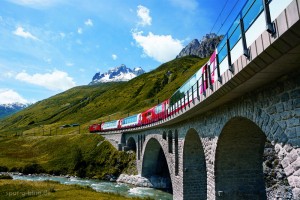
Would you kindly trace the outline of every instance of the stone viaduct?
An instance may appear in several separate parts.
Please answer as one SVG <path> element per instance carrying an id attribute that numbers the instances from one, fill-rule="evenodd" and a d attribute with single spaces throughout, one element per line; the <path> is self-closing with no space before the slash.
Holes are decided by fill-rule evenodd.
<path id="1" fill-rule="evenodd" d="M 293 0 L 274 21 L 276 33 L 272 34 L 265 31 L 249 46 L 250 58 L 241 55 L 232 65 L 232 69 L 225 71 L 222 75 L 222 82 L 215 82 L 212 89 L 207 91 L 206 96 L 202 95 L 188 106 L 166 120 L 144 127 L 102 134 L 120 150 L 126 150 L 130 149 L 136 151 L 138 172 L 142 176 L 150 178 L 154 176 L 165 177 L 175 199 L 266 199 L 266 191 L 263 172 L 263 163 L 262 158 L 266 141 L 271 142 L 275 149 L 293 192 L 294 199 L 300 199 L 300 66 L 300 11 L 300 0 Z"/>

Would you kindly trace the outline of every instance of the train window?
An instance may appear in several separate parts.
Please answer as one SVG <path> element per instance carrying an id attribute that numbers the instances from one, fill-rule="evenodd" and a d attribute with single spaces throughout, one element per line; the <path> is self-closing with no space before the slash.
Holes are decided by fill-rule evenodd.
<path id="1" fill-rule="evenodd" d="M 161 108 L 163 107 L 162 104 L 159 105 L 155 107 L 155 112 L 156 114 L 161 113 L 163 109 Z"/>
<path id="2" fill-rule="evenodd" d="M 123 124 L 127 124 L 136 122 L 137 120 L 138 115 L 135 115 L 128 117 L 123 120 Z"/>
<path id="3" fill-rule="evenodd" d="M 103 128 L 115 128 L 117 125 L 118 120 L 116 120 L 114 121 L 106 122 L 103 126 Z"/>

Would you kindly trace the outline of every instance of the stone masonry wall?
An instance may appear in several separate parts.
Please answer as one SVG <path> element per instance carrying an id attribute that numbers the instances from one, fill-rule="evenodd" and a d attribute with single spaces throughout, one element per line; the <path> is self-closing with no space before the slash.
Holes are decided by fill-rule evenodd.
<path id="1" fill-rule="evenodd" d="M 137 161 L 138 169 L 141 173 L 144 150 L 148 140 L 152 138 L 156 138 L 163 148 L 167 159 L 173 185 L 174 199 L 182 199 L 183 195 L 182 173 L 183 160 L 182 156 L 185 136 L 190 129 L 195 129 L 201 139 L 205 155 L 207 176 L 207 191 L 208 199 L 215 199 L 217 195 L 215 191 L 215 162 L 218 139 L 225 125 L 232 119 L 236 117 L 240 117 L 245 118 L 255 123 L 265 135 L 268 140 L 275 144 L 275 148 L 281 163 L 288 178 L 289 183 L 293 189 L 294 199 L 300 198 L 300 140 L 300 70 L 297 70 L 258 90 L 249 93 L 233 101 L 202 115 L 168 127 L 144 131 L 137 133 L 125 134 L 125 138 L 140 135 L 144 135 L 146 139 L 141 150 L 141 159 Z M 175 176 L 175 160 L 174 153 L 168 153 L 168 144 L 167 140 L 163 138 L 164 133 L 168 133 L 170 131 L 174 134 L 177 130 L 179 138 L 178 141 L 179 164 L 178 162 L 179 173 Z M 173 138 L 173 149 L 175 149 L 174 144 L 174 135 Z"/>
<path id="2" fill-rule="evenodd" d="M 108 141 L 118 150 L 122 150 L 121 148 L 122 134 L 103 134 L 102 136 Z"/>

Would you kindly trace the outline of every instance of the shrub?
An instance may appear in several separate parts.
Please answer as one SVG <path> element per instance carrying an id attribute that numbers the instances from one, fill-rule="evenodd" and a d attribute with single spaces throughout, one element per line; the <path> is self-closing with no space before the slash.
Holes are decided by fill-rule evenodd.
<path id="1" fill-rule="evenodd" d="M 31 164 L 28 164 L 24 167 L 22 172 L 25 174 L 41 173 L 44 173 L 45 172 L 44 168 L 40 165 L 35 163 Z"/>
<path id="2" fill-rule="evenodd" d="M 13 179 L 13 177 L 11 175 L 7 174 L 0 174 L 0 179 Z"/>
<path id="3" fill-rule="evenodd" d="M 20 171 L 17 167 L 13 167 L 8 171 L 11 172 L 20 172 Z M 22 171 L 22 170 L 21 169 L 21 171 Z"/>
<path id="4" fill-rule="evenodd" d="M 5 166 L 0 166 L 0 172 L 8 172 L 8 168 Z"/>

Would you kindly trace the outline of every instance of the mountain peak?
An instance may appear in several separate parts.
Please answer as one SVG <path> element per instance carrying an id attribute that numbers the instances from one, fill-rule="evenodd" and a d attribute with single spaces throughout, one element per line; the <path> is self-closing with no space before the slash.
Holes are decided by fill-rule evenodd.
<path id="1" fill-rule="evenodd" d="M 27 107 L 32 104 L 26 104 L 15 102 L 16 103 L 0 104 L 0 118 L 3 118 L 7 116 L 17 112 Z"/>
<path id="2" fill-rule="evenodd" d="M 125 64 L 121 64 L 121 65 L 111 69 L 104 73 L 99 73 L 101 72 L 96 73 L 93 78 L 91 83 L 88 84 L 91 85 L 99 83 L 113 82 L 128 81 L 146 72 L 140 67 L 137 67 L 132 70 L 133 69 L 128 68 Z"/>
<path id="3" fill-rule="evenodd" d="M 210 33 L 203 36 L 201 42 L 200 40 L 200 43 L 198 39 L 194 39 L 185 47 L 182 50 L 177 56 L 176 58 L 184 57 L 185 56 L 192 55 L 197 56 L 203 58 L 210 56 L 216 47 L 223 37 L 224 36 L 218 36 L 214 33 Z"/>

